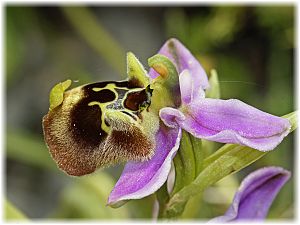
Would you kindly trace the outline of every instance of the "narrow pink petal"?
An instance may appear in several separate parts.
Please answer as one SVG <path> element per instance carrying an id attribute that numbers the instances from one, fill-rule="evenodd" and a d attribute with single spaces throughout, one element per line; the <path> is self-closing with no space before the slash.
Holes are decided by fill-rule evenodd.
<path id="1" fill-rule="evenodd" d="M 193 91 L 194 87 L 192 77 L 188 70 L 183 70 L 179 76 L 179 82 L 180 86 L 181 98 L 182 103 L 187 104 L 191 102 L 192 100 Z"/>
<path id="2" fill-rule="evenodd" d="M 280 190 L 290 177 L 290 172 L 280 167 L 266 167 L 257 170 L 248 175 L 243 181 L 240 186 L 234 197 L 232 204 L 224 215 L 210 220 L 210 222 L 225 222 L 247 220 L 260 220 L 265 219 L 268 213 L 270 206 Z"/>
<path id="3" fill-rule="evenodd" d="M 205 97 L 205 93 L 204 91 L 199 85 L 198 80 L 193 77 L 189 71 L 190 70 L 184 70 L 179 76 L 180 89 L 181 95 L 181 100 L 183 104 L 188 104 L 193 101 L 199 99 L 201 99 Z"/>
<path id="4" fill-rule="evenodd" d="M 119 179 L 111 193 L 108 200 L 108 205 L 117 205 L 120 201 L 124 200 L 135 199 L 139 199 L 149 195 L 156 191 L 164 184 L 167 179 L 171 166 L 172 160 L 176 153 L 179 147 L 181 136 L 181 130 L 179 127 L 175 128 L 168 128 L 162 124 L 159 130 L 156 135 L 156 151 L 154 156 L 150 160 L 143 162 L 131 162 L 127 163 Z"/>
<path id="5" fill-rule="evenodd" d="M 207 89 L 209 86 L 208 79 L 206 73 L 202 67 L 199 62 L 183 44 L 176 39 L 172 38 L 167 41 L 162 47 L 159 51 L 158 54 L 160 54 L 164 55 L 170 59 L 175 65 L 177 68 L 179 75 L 183 70 L 188 70 L 191 74 L 194 80 L 197 85 L 196 90 L 201 89 Z M 157 77 L 158 73 L 152 69 L 150 69 L 149 74 L 149 76 L 153 79 Z"/>
<path id="6" fill-rule="evenodd" d="M 177 120 L 178 124 L 184 129 L 197 137 L 213 141 L 225 143 L 234 143 L 244 145 L 263 151 L 268 151 L 274 149 L 283 139 L 289 132 L 291 126 L 288 120 L 283 118 L 277 117 L 259 110 L 238 100 L 232 99 L 228 100 L 210 99 L 206 98 L 195 101 L 185 106 L 182 111 L 186 118 L 183 122 L 181 119 Z"/>

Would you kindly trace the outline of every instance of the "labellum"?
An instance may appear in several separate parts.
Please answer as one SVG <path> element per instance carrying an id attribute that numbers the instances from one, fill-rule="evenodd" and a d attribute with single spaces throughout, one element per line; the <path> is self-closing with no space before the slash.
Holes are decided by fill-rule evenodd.
<path id="1" fill-rule="evenodd" d="M 114 81 L 102 82 L 89 84 L 78 87 L 65 92 L 71 83 L 69 80 L 55 86 L 50 93 L 50 106 L 48 114 L 44 116 L 43 121 L 44 136 L 50 152 L 58 167 L 70 175 L 76 176 L 80 176 L 94 172 L 98 168 L 104 167 L 121 162 L 133 160 L 136 161 L 141 161 L 149 159 L 154 154 L 155 144 L 154 136 L 159 126 L 158 112 L 151 109 L 151 99 L 153 90 L 150 86 L 149 79 L 146 72 L 143 67 L 132 53 L 128 53 L 127 58 L 127 64 L 128 80 L 118 82 Z"/>

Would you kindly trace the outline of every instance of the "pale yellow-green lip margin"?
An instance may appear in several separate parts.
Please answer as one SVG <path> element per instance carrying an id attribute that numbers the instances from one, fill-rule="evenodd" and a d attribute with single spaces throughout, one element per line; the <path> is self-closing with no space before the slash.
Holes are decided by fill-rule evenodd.
<path id="1" fill-rule="evenodd" d="M 49 99 L 50 107 L 49 105 L 49 110 L 52 110 L 61 104 L 62 104 L 64 95 L 64 93 L 71 85 L 72 81 L 69 79 L 67 81 L 61 82 L 57 84 L 51 89 Z"/>

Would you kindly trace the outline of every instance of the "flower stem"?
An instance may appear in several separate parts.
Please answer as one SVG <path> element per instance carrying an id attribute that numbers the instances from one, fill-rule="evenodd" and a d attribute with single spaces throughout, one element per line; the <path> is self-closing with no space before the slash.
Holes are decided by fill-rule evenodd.
<path id="1" fill-rule="evenodd" d="M 175 166 L 175 180 L 172 193 L 176 193 L 181 189 L 184 187 L 184 183 L 183 179 L 184 175 L 184 169 L 182 160 L 180 155 L 178 154 L 174 157 L 173 161 Z"/>
<path id="2" fill-rule="evenodd" d="M 190 139 L 192 144 L 192 148 L 194 156 L 195 162 L 195 176 L 196 178 L 201 171 L 202 171 L 203 167 L 203 161 L 205 157 L 204 150 L 202 143 L 202 140 L 194 137 L 190 134 L 189 133 L 189 137 Z"/>
<path id="3" fill-rule="evenodd" d="M 180 147 L 179 152 L 178 152 L 182 159 L 183 164 L 184 168 L 184 181 L 185 185 L 187 185 L 191 183 L 194 179 L 195 178 L 196 166 L 195 158 L 194 154 L 193 147 L 190 136 L 186 131 L 183 131 L 182 133 L 182 137 Z"/>
<path id="4" fill-rule="evenodd" d="M 169 201 L 169 198 L 172 197 L 178 192 L 179 192 L 185 187 L 192 183 L 197 176 L 201 171 L 204 158 L 203 150 L 202 147 L 201 140 L 194 137 L 185 131 L 183 131 L 181 140 L 180 147 L 177 154 L 173 160 L 175 168 L 175 173 L 176 175 L 174 185 L 172 192 L 170 197 L 169 197 L 168 193 L 166 189 L 165 184 L 157 193 L 157 197 L 159 204 L 159 218 L 164 218 L 168 217 L 166 214 L 166 207 Z M 197 211 L 198 207 L 194 210 Z"/>
<path id="5" fill-rule="evenodd" d="M 189 184 L 194 180 L 196 171 L 196 165 L 194 153 L 193 146 L 190 136 L 187 132 L 183 131 L 182 133 L 182 137 L 180 145 L 180 147 L 177 154 L 174 159 L 175 173 L 176 174 L 174 186 L 172 193 L 172 195 L 173 195 L 183 188 L 185 186 Z"/>
<path id="6" fill-rule="evenodd" d="M 160 219 L 164 218 L 164 214 L 166 205 L 169 200 L 169 194 L 167 188 L 167 182 L 156 192 L 156 196 L 159 204 L 159 208 L 158 219 Z"/>

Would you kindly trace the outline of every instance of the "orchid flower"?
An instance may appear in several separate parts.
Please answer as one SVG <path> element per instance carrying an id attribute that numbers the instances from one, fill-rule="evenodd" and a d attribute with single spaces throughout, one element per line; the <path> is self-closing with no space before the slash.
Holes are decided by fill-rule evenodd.
<path id="1" fill-rule="evenodd" d="M 289 180 L 290 176 L 290 172 L 280 167 L 266 167 L 257 170 L 248 175 L 242 182 L 234 197 L 232 204 L 224 215 L 215 218 L 209 221 L 212 222 L 229 222 L 245 220 L 260 220 L 264 219 L 267 215 L 270 207 L 274 199 L 285 183 Z"/>
<path id="2" fill-rule="evenodd" d="M 101 82 L 84 85 L 65 91 L 72 84 L 69 80 L 55 86 L 50 93 L 50 106 L 49 111 L 43 119 L 43 127 L 45 140 L 49 148 L 51 155 L 60 169 L 73 176 L 80 176 L 92 173 L 98 168 L 102 168 L 122 162 L 126 162 L 125 168 L 108 199 L 108 204 L 112 206 L 119 206 L 127 200 L 143 198 L 155 192 L 166 182 L 171 168 L 172 160 L 179 148 L 183 130 L 198 138 L 225 143 L 233 143 L 247 146 L 263 151 L 269 151 L 275 148 L 290 131 L 291 126 L 288 120 L 268 114 L 235 99 L 223 100 L 205 98 L 205 93 L 209 86 L 208 79 L 204 70 L 200 64 L 189 51 L 178 40 L 170 39 L 161 49 L 159 53 L 148 60 L 148 64 L 152 68 L 147 74 L 142 65 L 132 53 L 127 54 L 127 67 L 128 79 L 124 81 L 113 81 Z"/>
<path id="3" fill-rule="evenodd" d="M 118 206 L 125 200 L 142 198 L 151 194 L 158 190 L 166 181 L 171 168 L 172 160 L 178 150 L 183 129 L 195 137 L 218 142 L 227 143 L 233 143 L 248 146 L 261 151 L 269 151 L 275 148 L 289 132 L 291 126 L 288 120 L 265 113 L 236 99 L 225 100 L 205 98 L 205 92 L 209 87 L 208 77 L 200 64 L 190 52 L 177 39 L 170 39 L 163 46 L 158 53 L 165 56 L 173 62 L 179 74 L 179 84 L 174 82 L 171 89 L 173 92 L 173 107 L 162 107 L 159 111 L 159 115 L 161 120 L 160 127 L 155 136 L 156 144 L 154 156 L 150 160 L 143 162 L 128 162 L 125 166 L 124 170 L 109 197 L 108 204 Z M 149 73 L 150 78 L 154 81 L 160 77 L 164 77 L 166 72 L 161 64 L 152 66 L 152 62 L 150 58 L 149 63 L 152 68 Z M 161 96 L 159 99 L 152 98 L 155 104 L 165 97 Z"/>

